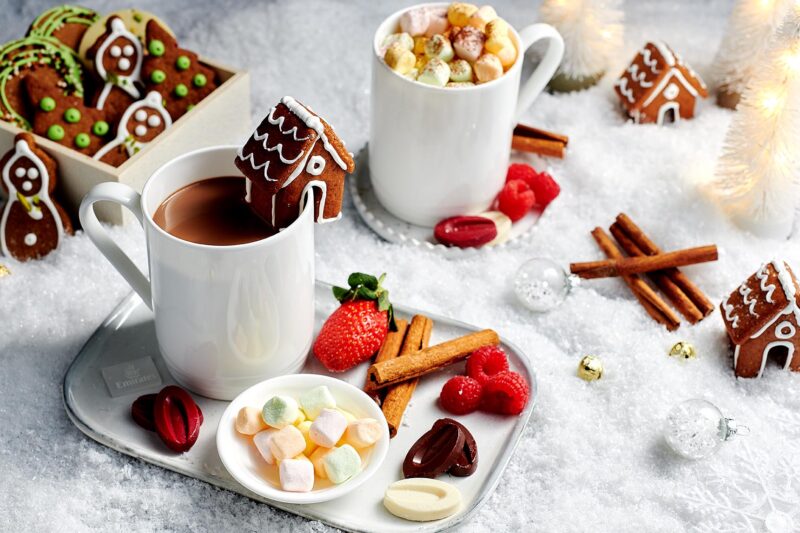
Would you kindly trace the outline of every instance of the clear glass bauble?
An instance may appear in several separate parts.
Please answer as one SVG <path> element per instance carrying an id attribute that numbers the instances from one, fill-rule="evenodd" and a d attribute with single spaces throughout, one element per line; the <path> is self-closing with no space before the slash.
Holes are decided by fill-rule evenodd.
<path id="1" fill-rule="evenodd" d="M 718 408 L 710 402 L 700 399 L 691 399 L 675 405 L 667 415 L 664 431 L 665 439 L 670 448 L 678 454 L 689 459 L 699 459 L 707 457 L 717 452 L 724 442 L 734 437 L 737 432 L 737 425 L 733 419 L 726 418 Z"/>
<path id="2" fill-rule="evenodd" d="M 534 258 L 521 265 L 514 279 L 514 290 L 517 297 L 522 304 L 529 309 L 536 312 L 547 312 L 557 307 L 564 301 L 571 290 L 577 283 L 577 277 L 568 275 L 562 267 L 552 260 L 545 258 Z"/>

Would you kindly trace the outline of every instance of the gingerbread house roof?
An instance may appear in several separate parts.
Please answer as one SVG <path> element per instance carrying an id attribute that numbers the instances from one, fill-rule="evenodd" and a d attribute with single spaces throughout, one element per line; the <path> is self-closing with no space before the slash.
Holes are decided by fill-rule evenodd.
<path id="1" fill-rule="evenodd" d="M 630 65 L 615 83 L 615 88 L 625 107 L 630 112 L 637 111 L 646 106 L 668 86 L 668 82 L 674 78 L 691 94 L 704 98 L 708 96 L 707 88 L 701 79 L 697 75 L 669 46 L 662 42 L 648 42 L 638 53 Z"/>
<path id="2" fill-rule="evenodd" d="M 352 155 L 347 151 L 343 142 L 328 123 L 308 108 L 291 97 L 286 96 L 275 106 L 261 123 L 239 152 L 236 163 L 251 180 L 257 175 L 261 185 L 274 192 L 289 185 L 305 168 L 306 163 L 316 144 L 320 141 L 332 161 L 347 173 L 352 172 L 355 167 Z"/>
<path id="3" fill-rule="evenodd" d="M 758 271 L 742 283 L 720 306 L 727 331 L 734 344 L 740 345 L 750 338 L 757 337 L 779 317 L 790 313 L 794 314 L 796 320 L 800 325 L 800 288 L 792 271 L 787 264 L 781 261 L 773 261 L 763 265 Z"/>

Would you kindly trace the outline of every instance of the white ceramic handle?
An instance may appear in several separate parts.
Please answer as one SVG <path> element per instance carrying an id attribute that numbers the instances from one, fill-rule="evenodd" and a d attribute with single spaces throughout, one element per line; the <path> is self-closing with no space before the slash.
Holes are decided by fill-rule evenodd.
<path id="1" fill-rule="evenodd" d="M 150 282 L 131 260 L 110 237 L 96 216 L 93 206 L 97 201 L 111 201 L 122 205 L 132 212 L 136 217 L 140 224 L 143 224 L 143 215 L 141 207 L 141 195 L 127 185 L 113 182 L 99 183 L 82 200 L 79 213 L 80 220 L 84 230 L 95 245 L 139 295 L 147 306 L 152 309 L 151 290 Z"/>
<path id="2" fill-rule="evenodd" d="M 522 43 L 522 49 L 518 52 L 523 55 L 535 43 L 541 40 L 546 39 L 550 41 L 545 54 L 538 66 L 522 86 L 519 94 L 514 123 L 518 122 L 523 113 L 527 110 L 555 73 L 563 57 L 564 51 L 564 43 L 562 37 L 556 29 L 548 24 L 539 23 L 528 26 L 519 32 Z"/>

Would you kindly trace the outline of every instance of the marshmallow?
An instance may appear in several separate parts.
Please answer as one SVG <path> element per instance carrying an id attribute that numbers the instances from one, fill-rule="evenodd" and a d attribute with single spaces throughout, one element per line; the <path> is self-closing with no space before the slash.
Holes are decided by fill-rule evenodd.
<path id="1" fill-rule="evenodd" d="M 329 448 L 334 447 L 344 433 L 348 425 L 347 420 L 341 412 L 333 409 L 323 409 L 319 415 L 312 424 L 309 431 L 309 437 L 317 445 Z"/>
<path id="2" fill-rule="evenodd" d="M 495 19 L 487 23 L 484 30 L 486 34 L 489 38 L 501 39 L 505 38 L 509 38 L 509 27 L 507 22 L 500 18 L 495 18 Z"/>
<path id="3" fill-rule="evenodd" d="M 417 79 L 419 82 L 439 87 L 444 87 L 449 80 L 450 74 L 450 69 L 447 63 L 438 58 L 432 58 L 425 66 L 420 73 Z"/>
<path id="4" fill-rule="evenodd" d="M 270 465 L 275 464 L 276 460 L 269 446 L 270 441 L 273 435 L 280 430 L 274 429 L 267 429 L 258 433 L 253 437 L 253 441 L 257 449 L 265 461 Z"/>
<path id="5" fill-rule="evenodd" d="M 349 479 L 358 473 L 361 468 L 361 459 L 358 453 L 352 446 L 346 444 L 338 448 L 335 448 L 325 455 L 323 462 L 328 479 L 334 483 L 339 484 Z"/>
<path id="6" fill-rule="evenodd" d="M 463 59 L 459 59 L 450 63 L 450 81 L 457 82 L 471 82 L 473 73 L 472 67 L 469 62 Z"/>
<path id="7" fill-rule="evenodd" d="M 449 23 L 447 15 L 447 8 L 429 8 L 429 21 L 427 30 L 424 34 L 429 37 L 438 34 L 443 34 L 448 29 Z"/>
<path id="8" fill-rule="evenodd" d="M 397 33 L 388 35 L 383 41 L 381 48 L 384 50 L 388 49 L 392 44 L 397 43 L 401 45 L 405 49 L 409 51 L 413 49 L 414 45 L 414 41 L 412 37 L 407 33 Z"/>
<path id="9" fill-rule="evenodd" d="M 414 37 L 414 46 L 413 51 L 415 55 L 420 56 L 424 56 L 425 50 L 425 45 L 429 37 L 423 36 Z"/>
<path id="10" fill-rule="evenodd" d="M 254 435 L 268 427 L 264 422 L 261 412 L 258 408 L 252 407 L 243 407 L 238 413 L 235 422 L 235 428 L 237 432 L 246 435 Z"/>
<path id="11" fill-rule="evenodd" d="M 425 7 L 417 7 L 408 10 L 400 16 L 400 25 L 401 31 L 409 34 L 412 36 L 422 35 L 427 31 L 430 19 L 429 10 Z"/>
<path id="12" fill-rule="evenodd" d="M 315 479 L 313 464 L 306 458 L 300 458 L 296 459 L 286 459 L 280 463 L 279 472 L 281 487 L 284 491 L 295 492 L 307 492 L 312 491 Z"/>
<path id="13" fill-rule="evenodd" d="M 293 398 L 286 396 L 274 396 L 263 405 L 262 412 L 263 419 L 268 425 L 279 429 L 294 423 L 300 413 L 298 404 Z"/>
<path id="14" fill-rule="evenodd" d="M 269 446 L 270 450 L 277 461 L 282 461 L 293 458 L 302 453 L 306 447 L 306 442 L 301 431 L 297 427 L 289 425 L 274 433 L 269 440 Z"/>
<path id="15" fill-rule="evenodd" d="M 316 419 L 322 410 L 326 408 L 332 409 L 336 407 L 336 402 L 333 396 L 327 386 L 322 385 L 314 388 L 306 392 L 300 396 L 299 401 L 302 409 L 310 420 Z"/>
<path id="16" fill-rule="evenodd" d="M 345 443 L 357 448 L 364 448 L 372 445 L 379 440 L 383 433 L 381 423 L 374 419 L 370 418 L 366 418 L 349 423 L 344 436 Z"/>
<path id="17" fill-rule="evenodd" d="M 454 37 L 453 46 L 455 53 L 459 58 L 472 62 L 476 61 L 480 56 L 483 50 L 484 44 L 486 37 L 482 31 L 470 26 L 464 28 Z"/>
<path id="18" fill-rule="evenodd" d="M 327 479 L 327 474 L 325 470 L 324 463 L 324 459 L 326 455 L 332 451 L 330 448 L 319 447 L 311 454 L 310 459 L 313 465 L 314 470 L 317 476 L 322 479 Z"/>
<path id="19" fill-rule="evenodd" d="M 502 76 L 504 71 L 501 63 L 498 57 L 490 53 L 488 53 L 483 55 L 474 63 L 473 68 L 479 83 L 489 82 Z"/>
<path id="20" fill-rule="evenodd" d="M 436 34 L 425 42 L 425 56 L 429 58 L 438 58 L 446 62 L 452 60 L 454 56 L 453 48 L 448 38 L 442 35 Z"/>
<path id="21" fill-rule="evenodd" d="M 499 57 L 501 63 L 505 69 L 509 68 L 513 65 L 517 58 L 517 51 L 512 41 L 508 38 L 506 46 L 493 53 Z"/>
<path id="22" fill-rule="evenodd" d="M 406 49 L 399 43 L 394 43 L 387 48 L 384 57 L 384 61 L 391 69 L 400 74 L 405 74 L 412 70 L 415 66 L 417 58 L 412 51 Z"/>
<path id="23" fill-rule="evenodd" d="M 475 83 L 471 82 L 448 82 L 445 87 L 452 88 L 459 88 L 470 87 L 475 86 Z"/>
<path id="24" fill-rule="evenodd" d="M 311 420 L 306 420 L 297 425 L 304 438 L 306 444 L 305 449 L 303 453 L 308 456 L 312 454 L 316 450 L 317 446 L 310 438 L 309 433 L 310 428 L 313 423 Z"/>
<path id="25" fill-rule="evenodd" d="M 447 13 L 448 19 L 452 25 L 462 27 L 467 25 L 471 17 L 478 11 L 478 7 L 472 4 L 466 3 L 454 2 L 449 5 Z"/>
<path id="26" fill-rule="evenodd" d="M 344 409 L 337 407 L 336 410 L 343 414 L 347 420 L 348 423 L 352 422 L 358 419 L 357 418 L 357 417 L 348 411 L 344 410 Z"/>
<path id="27" fill-rule="evenodd" d="M 299 409 L 299 413 L 297 417 L 292 424 L 293 425 L 298 426 L 305 421 L 306 421 L 306 416 L 302 409 Z"/>
<path id="28" fill-rule="evenodd" d="M 468 25 L 483 31 L 488 23 L 498 18 L 498 16 L 494 8 L 488 5 L 484 5 L 477 10 L 471 17 L 468 22 Z"/>

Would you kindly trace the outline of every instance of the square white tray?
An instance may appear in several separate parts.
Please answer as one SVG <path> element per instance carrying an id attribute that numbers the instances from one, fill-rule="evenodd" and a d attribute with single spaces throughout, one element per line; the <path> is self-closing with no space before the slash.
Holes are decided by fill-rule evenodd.
<path id="1" fill-rule="evenodd" d="M 532 386 L 531 398 L 525 410 L 517 417 L 498 416 L 479 412 L 457 418 L 472 432 L 478 444 L 480 466 L 472 476 L 464 478 L 445 476 L 439 478 L 458 486 L 464 500 L 463 508 L 456 515 L 436 522 L 418 523 L 402 520 L 388 513 L 382 505 L 383 494 L 390 483 L 402 478 L 402 462 L 411 445 L 440 418 L 450 416 L 438 406 L 438 395 L 443 384 L 450 376 L 463 372 L 463 363 L 422 379 L 406 412 L 404 423 L 391 445 L 383 467 L 371 478 L 352 493 L 334 501 L 307 505 L 292 505 L 266 500 L 248 491 L 231 478 L 220 461 L 216 448 L 215 438 L 218 421 L 228 402 L 195 397 L 205 416 L 196 445 L 183 455 L 170 452 L 154 433 L 143 430 L 131 418 L 130 405 L 137 396 L 158 390 L 173 381 L 165 366 L 158 349 L 151 312 L 133 292 L 122 301 L 84 346 L 68 370 L 64 380 L 64 400 L 68 415 L 80 430 L 95 440 L 120 452 L 243 495 L 295 514 L 346 530 L 372 532 L 438 531 L 450 528 L 469 518 L 493 491 L 510 459 L 534 408 L 537 386 L 534 372 L 526 356 L 516 347 L 504 340 L 502 344 L 509 356 L 511 368 L 523 374 Z M 112 396 L 103 377 L 103 369 L 148 357 L 155 363 L 160 379 L 143 373 L 136 365 L 114 369 L 130 384 L 146 383 L 133 392 Z M 480 328 L 446 318 L 424 313 L 435 321 L 431 345 Z M 328 284 L 318 283 L 316 293 L 316 330 L 336 306 Z M 363 386 L 367 363 L 336 376 L 358 386 Z M 325 369 L 310 356 L 303 372 L 326 374 Z M 418 312 L 395 304 L 396 313 L 403 318 Z"/>

